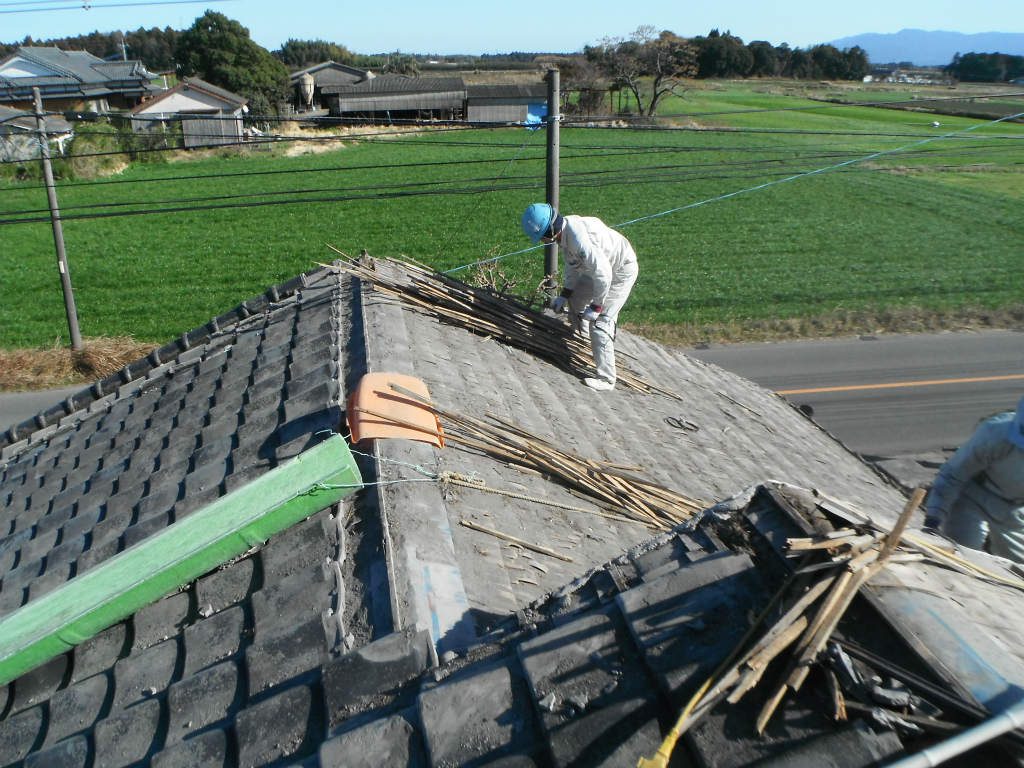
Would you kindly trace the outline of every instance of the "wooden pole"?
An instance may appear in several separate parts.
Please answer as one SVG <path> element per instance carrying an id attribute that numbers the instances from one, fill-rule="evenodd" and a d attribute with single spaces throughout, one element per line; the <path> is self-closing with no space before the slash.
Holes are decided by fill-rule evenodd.
<path id="1" fill-rule="evenodd" d="M 559 207 L 560 187 L 559 181 L 560 177 L 560 72 L 556 67 L 547 72 L 548 90 L 546 190 L 547 201 L 556 211 Z M 550 243 L 545 248 L 545 276 L 549 278 L 558 274 L 558 244 Z M 549 279 L 547 287 L 554 288 Z"/>
<path id="2" fill-rule="evenodd" d="M 82 338 L 80 333 L 74 295 L 66 253 L 63 232 L 51 163 L 41 95 L 37 87 L 32 88 L 40 145 L 40 150 L 46 190 L 51 216 L 52 228 L 72 349 L 80 352 L 83 348 Z"/>

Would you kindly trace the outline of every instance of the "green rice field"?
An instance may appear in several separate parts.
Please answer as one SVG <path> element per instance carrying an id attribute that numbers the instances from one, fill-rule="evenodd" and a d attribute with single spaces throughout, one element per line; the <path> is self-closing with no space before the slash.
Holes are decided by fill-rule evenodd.
<path id="1" fill-rule="evenodd" d="M 903 310 L 942 314 L 1021 306 L 1024 285 L 1024 124 L 944 116 L 936 128 L 932 114 L 822 102 L 748 83 L 705 85 L 667 103 L 656 126 L 567 123 L 561 128 L 561 207 L 564 212 L 599 216 L 632 239 L 640 259 L 640 278 L 621 319 L 630 325 L 696 327 Z M 488 259 L 525 295 L 531 294 L 543 277 L 543 255 L 519 231 L 519 214 L 528 203 L 544 199 L 546 133 L 521 129 L 448 130 L 439 127 L 415 133 L 368 127 L 343 140 L 309 131 L 306 141 L 281 141 L 269 149 L 188 155 L 160 163 L 133 164 L 116 175 L 58 181 L 67 252 L 84 337 L 121 336 L 162 343 L 276 284 L 335 257 L 328 244 L 346 253 L 407 257 L 469 280 L 467 265 Z M 47 346 L 68 335 L 44 190 L 38 181 L 21 181 L 0 180 L 0 349 Z M 850 101 L 871 101 L 869 88 Z"/>

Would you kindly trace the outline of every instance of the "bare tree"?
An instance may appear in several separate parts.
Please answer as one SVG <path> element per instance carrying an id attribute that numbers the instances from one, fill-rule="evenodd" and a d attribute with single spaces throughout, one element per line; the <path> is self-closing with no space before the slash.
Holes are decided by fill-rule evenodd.
<path id="1" fill-rule="evenodd" d="M 636 100 L 641 114 L 654 115 L 663 98 L 676 92 L 684 80 L 697 74 L 697 51 L 690 41 L 669 31 L 657 32 L 653 26 L 640 26 L 629 39 L 607 38 L 598 45 L 585 50 L 586 57 L 595 62 L 612 82 L 612 86 L 629 90 Z"/>

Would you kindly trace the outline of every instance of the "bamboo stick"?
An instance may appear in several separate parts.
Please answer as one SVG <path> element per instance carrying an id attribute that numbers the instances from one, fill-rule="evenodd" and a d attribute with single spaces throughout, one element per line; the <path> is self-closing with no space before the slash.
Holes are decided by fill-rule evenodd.
<path id="1" fill-rule="evenodd" d="M 481 525 L 469 520 L 464 519 L 460 519 L 460 524 L 466 527 L 476 531 L 488 534 L 539 553 L 567 562 L 574 562 L 572 558 L 556 551 L 487 527 Z"/>

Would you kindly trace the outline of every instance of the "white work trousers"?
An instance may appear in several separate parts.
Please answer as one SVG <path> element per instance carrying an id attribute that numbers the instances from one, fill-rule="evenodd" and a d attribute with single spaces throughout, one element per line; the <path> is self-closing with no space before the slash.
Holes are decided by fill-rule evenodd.
<path id="1" fill-rule="evenodd" d="M 638 271 L 637 262 L 633 260 L 621 268 L 613 277 L 612 283 L 602 305 L 602 311 L 596 322 L 589 324 L 584 323 L 580 331 L 589 334 L 598 377 L 614 384 L 617 380 L 614 346 L 618 316 L 628 297 L 637 278 Z M 570 309 L 575 317 L 596 300 L 593 294 L 594 285 L 590 276 L 582 275 L 577 283 L 569 300 Z"/>

